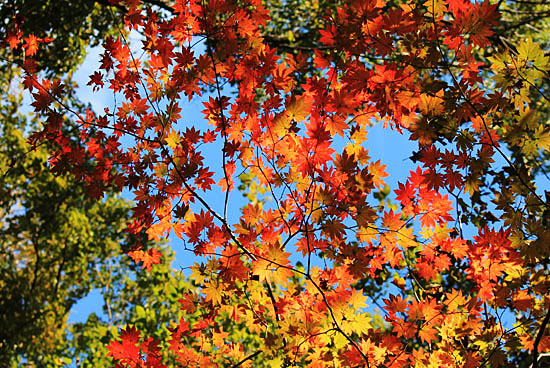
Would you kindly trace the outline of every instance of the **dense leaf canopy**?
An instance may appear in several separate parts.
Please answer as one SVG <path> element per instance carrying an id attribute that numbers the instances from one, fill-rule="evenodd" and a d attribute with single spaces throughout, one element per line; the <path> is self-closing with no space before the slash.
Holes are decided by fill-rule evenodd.
<path id="1" fill-rule="evenodd" d="M 68 100 L 72 85 L 40 72 L 41 49 L 57 42 L 24 27 L 28 21 L 17 15 L 4 42 L 6 58 L 22 66 L 23 84 L 32 95 L 31 106 L 44 123 L 28 140 L 35 147 L 48 146 L 50 169 L 76 178 L 96 206 L 105 204 L 105 195 L 126 188 L 133 196 L 132 218 L 125 228 L 134 242 L 125 252 L 151 274 L 162 275 L 178 296 L 179 312 L 174 312 L 173 296 L 158 294 L 159 303 L 132 308 L 138 316 L 160 314 L 148 327 L 131 320 L 106 347 L 109 357 L 123 367 L 163 366 L 462 367 L 538 366 L 541 352 L 550 352 L 549 320 L 550 190 L 547 168 L 550 148 L 548 43 L 549 5 L 541 2 L 444 0 L 399 2 L 382 0 L 282 2 L 251 0 L 191 0 L 165 1 L 111 0 L 105 9 L 123 14 L 124 28 L 105 38 L 97 69 L 90 71 L 89 88 L 109 93 L 114 103 L 103 111 L 92 111 Z M 407 136 L 417 147 L 409 153 L 415 168 L 393 188 L 388 179 L 402 168 L 388 166 L 371 153 L 368 138 L 375 127 Z M 179 281 L 161 260 L 161 252 L 149 244 L 171 236 L 204 260 L 192 266 L 189 282 Z M 202 121 L 187 121 L 186 112 L 197 99 L 203 103 Z M 129 30 L 140 33 L 140 45 L 128 43 Z M 101 331 L 88 324 L 79 331 L 95 331 L 88 339 L 99 338 Z M 111 297 L 129 298 L 121 286 Z"/>

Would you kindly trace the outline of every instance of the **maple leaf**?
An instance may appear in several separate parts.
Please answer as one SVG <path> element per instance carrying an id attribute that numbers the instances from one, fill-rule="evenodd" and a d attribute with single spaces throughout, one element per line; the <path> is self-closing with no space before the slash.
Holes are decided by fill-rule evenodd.
<path id="1" fill-rule="evenodd" d="M 36 53 L 38 49 L 38 43 L 39 39 L 35 36 L 33 35 L 29 35 L 29 36 L 25 38 L 25 43 L 23 47 L 24 47 L 25 51 L 25 55 L 30 56 L 34 56 Z"/>
<path id="2" fill-rule="evenodd" d="M 470 1 L 464 0 L 447 0 L 447 3 L 449 8 L 453 14 L 454 14 L 455 18 L 460 16 L 461 14 L 465 14 L 472 8 L 472 4 Z"/>
<path id="3" fill-rule="evenodd" d="M 89 85 L 93 85 L 93 90 L 96 91 L 100 89 L 104 84 L 103 79 L 102 81 L 103 76 L 99 71 L 95 71 L 91 76 L 90 74 L 90 81 L 86 84 Z"/>
<path id="4" fill-rule="evenodd" d="M 141 250 L 137 250 L 131 251 L 127 254 L 136 262 L 142 262 L 142 268 L 148 271 L 152 270 L 151 269 L 152 265 L 161 263 L 161 254 L 156 248 L 152 248 L 145 251 Z"/>
<path id="5" fill-rule="evenodd" d="M 334 37 L 335 32 L 336 34 L 336 29 L 334 25 L 330 25 L 328 29 L 320 30 L 318 31 L 321 35 L 320 42 L 328 46 L 333 46 L 335 42 Z"/>
<path id="6" fill-rule="evenodd" d="M 21 42 L 22 33 L 21 31 L 17 31 L 9 30 L 5 39 L 8 44 L 10 49 L 12 49 L 12 50 L 17 48 Z"/>
<path id="7" fill-rule="evenodd" d="M 36 112 L 45 112 L 47 111 L 50 104 L 53 100 L 50 94 L 46 89 L 45 91 L 42 87 L 37 93 L 33 93 L 34 102 L 31 104 L 35 109 Z"/>
<path id="8" fill-rule="evenodd" d="M 121 329 L 120 342 L 115 340 L 111 341 L 107 348 L 109 351 L 109 355 L 113 357 L 114 359 L 126 364 L 134 363 L 138 363 L 141 357 L 140 350 L 138 343 L 140 339 L 140 331 L 133 326 L 128 326 L 122 330 Z"/>
<path id="9" fill-rule="evenodd" d="M 374 183 L 376 187 L 381 188 L 385 185 L 383 178 L 388 176 L 388 175 L 385 170 L 387 166 L 380 163 L 380 159 L 378 161 L 371 163 L 368 168 L 369 171 L 372 175 L 373 179 L 373 183 Z"/>
<path id="10" fill-rule="evenodd" d="M 211 302 L 214 304 L 219 304 L 222 300 L 223 294 L 224 296 L 223 291 L 218 283 L 210 282 L 207 286 L 202 289 L 202 291 L 205 295 L 206 296 L 206 300 Z"/>
<path id="11" fill-rule="evenodd" d="M 281 249 L 276 245 L 269 247 L 265 259 L 260 259 L 255 262 L 254 263 L 252 268 L 254 275 L 258 275 L 261 282 L 266 280 L 271 281 L 271 280 L 283 282 L 293 276 L 293 272 L 287 268 L 290 262 L 288 258 L 291 254 Z"/>
<path id="12" fill-rule="evenodd" d="M 489 44 L 489 37 L 495 33 L 491 30 L 491 26 L 494 24 L 497 17 L 496 11 L 497 7 L 496 4 L 491 4 L 486 0 L 482 2 L 475 2 L 472 11 L 473 13 L 471 17 L 477 21 L 469 26 L 468 31 L 471 41 L 478 46 L 483 47 Z"/>
<path id="13" fill-rule="evenodd" d="M 408 304 L 406 300 L 407 299 L 402 299 L 401 295 L 396 295 L 390 294 L 388 299 L 383 299 L 383 300 L 386 305 L 384 308 L 385 309 L 391 314 L 399 313 L 406 312 L 404 311 L 408 308 Z"/>
<path id="14" fill-rule="evenodd" d="M 417 268 L 419 276 L 420 276 L 427 281 L 429 281 L 435 277 L 437 273 L 437 271 L 430 262 L 422 261 L 417 263 L 415 266 Z"/>
<path id="15" fill-rule="evenodd" d="M 418 106 L 422 113 L 426 115 L 431 117 L 441 115 L 444 111 L 443 98 L 443 88 L 434 95 L 422 94 L 420 97 L 420 102 Z"/>
<path id="16" fill-rule="evenodd" d="M 431 327 L 421 327 L 419 331 L 418 332 L 419 338 L 420 336 L 421 341 L 425 342 L 430 343 L 435 340 L 437 340 L 437 336 L 436 336 L 438 331 L 435 328 Z"/>

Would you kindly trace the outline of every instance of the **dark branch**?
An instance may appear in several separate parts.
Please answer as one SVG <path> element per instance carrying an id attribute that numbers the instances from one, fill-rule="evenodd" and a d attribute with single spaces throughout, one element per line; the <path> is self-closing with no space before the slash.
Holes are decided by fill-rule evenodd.
<path id="1" fill-rule="evenodd" d="M 532 368 L 537 368 L 538 366 L 538 348 L 543 336 L 544 336 L 544 332 L 547 326 L 550 319 L 550 309 L 549 309 L 546 314 L 544 320 L 543 320 L 535 340 L 533 347 L 533 361 Z"/>
<path id="2" fill-rule="evenodd" d="M 258 351 L 248 356 L 236 364 L 231 367 L 231 368 L 235 368 L 239 367 L 247 361 L 252 359 L 259 355 L 262 351 Z"/>

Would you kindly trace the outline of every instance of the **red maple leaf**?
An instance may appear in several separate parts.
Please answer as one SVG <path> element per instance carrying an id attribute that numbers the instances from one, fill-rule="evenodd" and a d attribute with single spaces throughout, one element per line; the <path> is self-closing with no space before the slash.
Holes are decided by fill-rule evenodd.
<path id="1" fill-rule="evenodd" d="M 35 55 L 38 49 L 38 43 L 39 39 L 35 36 L 33 35 L 29 35 L 29 36 L 25 38 L 25 43 L 23 47 L 24 47 L 25 51 L 25 55 L 30 56 L 31 56 Z"/>
<path id="2" fill-rule="evenodd" d="M 122 329 L 120 337 L 121 341 L 112 340 L 107 347 L 109 351 L 108 355 L 113 357 L 116 360 L 126 364 L 138 363 L 141 357 L 138 343 L 140 339 L 140 331 L 133 326 L 127 326 L 126 329 Z"/>

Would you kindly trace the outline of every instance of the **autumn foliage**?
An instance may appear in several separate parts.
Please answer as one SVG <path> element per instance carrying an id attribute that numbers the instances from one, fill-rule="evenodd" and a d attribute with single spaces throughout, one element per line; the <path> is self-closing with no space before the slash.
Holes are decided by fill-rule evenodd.
<path id="1" fill-rule="evenodd" d="M 326 14 L 316 49 L 285 53 L 269 46 L 261 35 L 270 15 L 258 0 L 176 0 L 170 10 L 155 10 L 134 0 L 111 0 L 111 5 L 126 8 L 125 26 L 143 35 L 139 51 L 133 50 L 124 33 L 104 40 L 100 64 L 90 74 L 89 85 L 94 91 L 107 90 L 119 97 L 114 107 L 81 115 L 62 102 L 64 85 L 36 74 L 32 58 L 46 39 L 20 33 L 16 22 L 4 45 L 24 56 L 24 84 L 33 97 L 33 110 L 45 118 L 43 129 L 30 137 L 34 145 L 47 140 L 56 144 L 49 162 L 55 172 L 69 172 L 86 184 L 88 194 L 100 200 L 106 188 L 129 189 L 136 203 L 127 230 L 138 239 L 162 239 L 174 235 L 205 260 L 193 266 L 191 277 L 198 290 L 181 295 L 182 316 L 175 316 L 169 341 L 157 341 L 128 325 L 107 348 L 119 367 L 207 366 L 410 367 L 496 367 L 535 361 L 540 353 L 550 351 L 548 277 L 550 204 L 533 163 L 550 145 L 549 129 L 530 105 L 540 79 L 548 77 L 549 59 L 535 42 L 526 39 L 513 50 L 498 46 L 492 37 L 500 19 L 496 3 L 461 0 L 434 0 L 401 3 L 372 0 L 351 1 Z M 374 124 L 410 137 L 419 147 L 410 154 L 417 168 L 393 189 L 385 183 L 395 169 L 370 156 L 368 136 Z M 127 253 L 147 270 L 162 262 L 159 251 L 138 245 Z M 184 122 L 188 100 L 203 99 L 203 121 Z M 70 139 L 63 122 L 68 118 L 78 121 L 79 140 Z M 239 186 L 251 199 L 243 206 Z"/>

